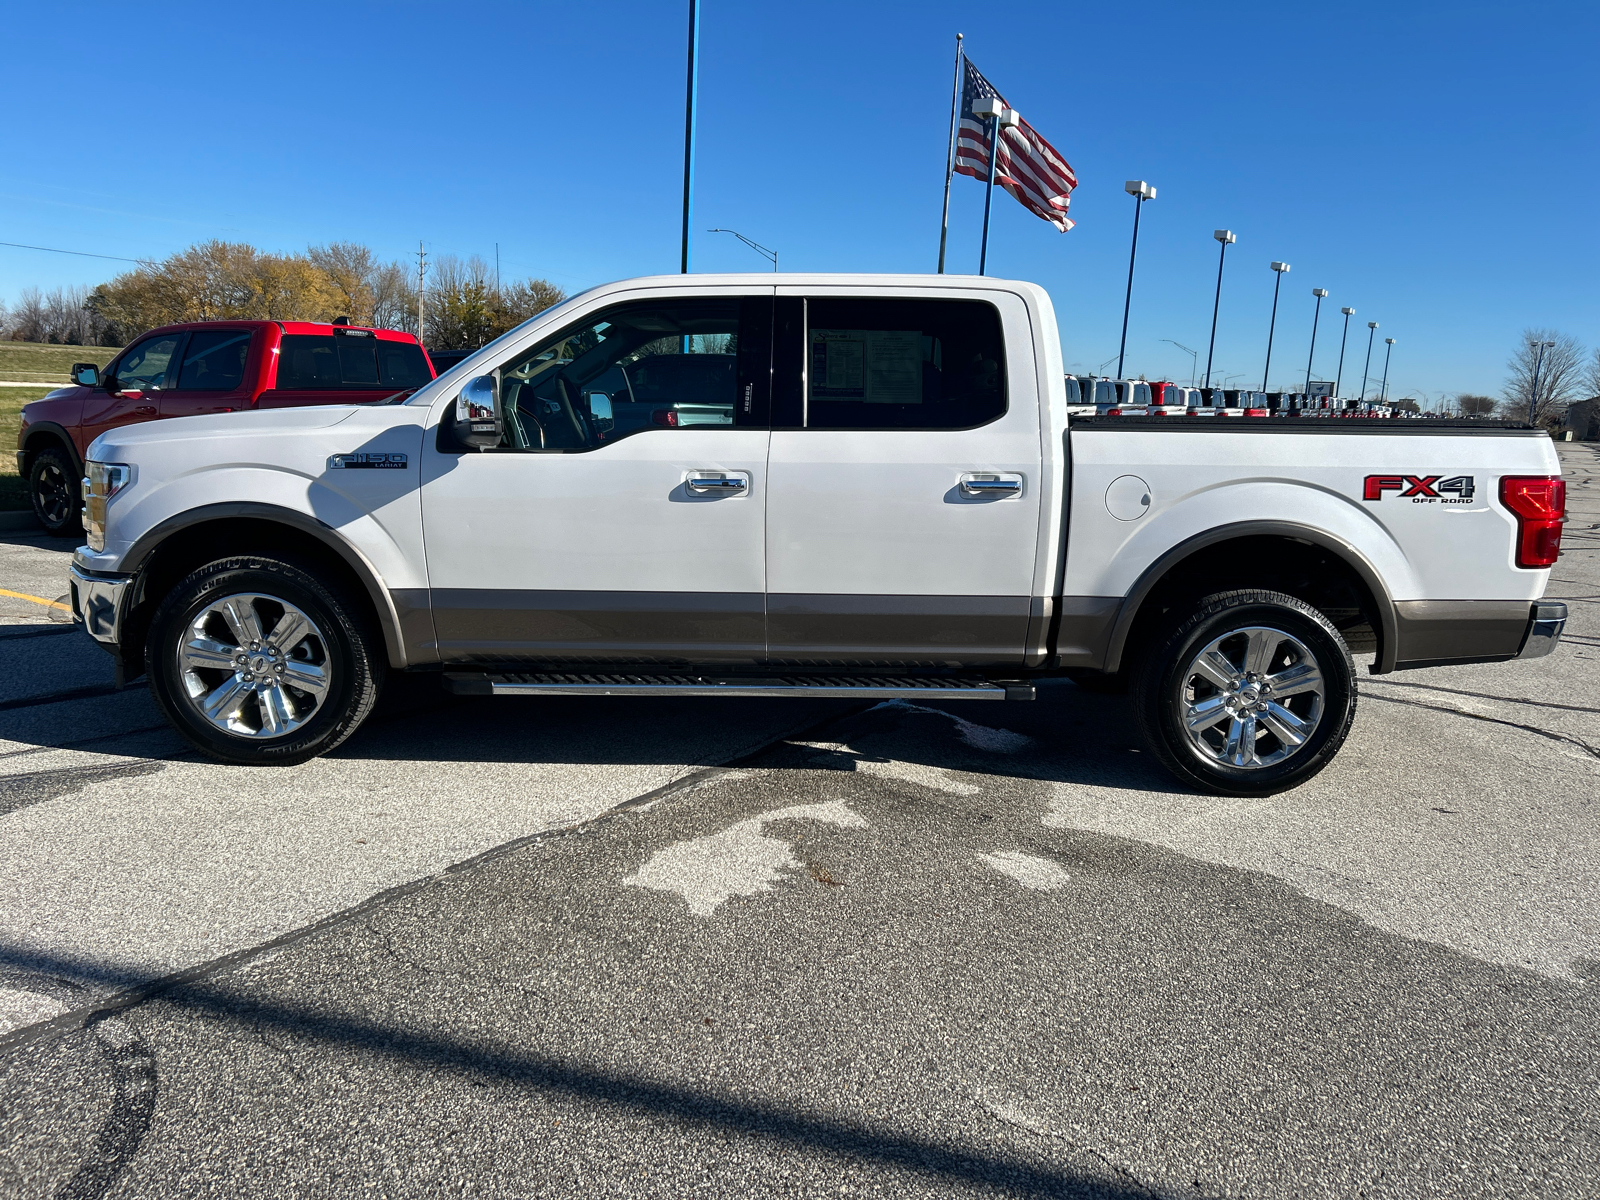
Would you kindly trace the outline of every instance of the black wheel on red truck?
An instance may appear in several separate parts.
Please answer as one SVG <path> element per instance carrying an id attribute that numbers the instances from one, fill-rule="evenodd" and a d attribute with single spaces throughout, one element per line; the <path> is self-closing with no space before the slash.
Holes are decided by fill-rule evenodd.
<path id="1" fill-rule="evenodd" d="M 81 480 L 68 453 L 55 446 L 37 452 L 30 463 L 28 474 L 29 491 L 35 517 L 50 535 L 62 537 L 75 537 L 83 533 L 81 518 Z"/>
<path id="2" fill-rule="evenodd" d="M 351 735 L 375 705 L 383 670 L 380 636 L 366 617 L 366 608 L 343 588 L 319 579 L 311 565 L 263 556 L 237 556 L 213 562 L 191 573 L 171 590 L 152 617 L 145 649 L 150 688 L 162 712 L 193 745 L 214 759 L 244 765 L 293 765 L 328 752 Z"/>
<path id="3" fill-rule="evenodd" d="M 1199 599 L 1188 615 L 1168 625 L 1153 647 L 1133 667 L 1132 702 L 1143 739 L 1164 765 L 1182 781 L 1201 790 L 1224 795 L 1267 795 L 1295 787 L 1326 767 L 1344 743 L 1356 714 L 1356 675 L 1347 644 L 1332 623 L 1315 608 L 1287 594 L 1262 590 L 1236 590 Z"/>

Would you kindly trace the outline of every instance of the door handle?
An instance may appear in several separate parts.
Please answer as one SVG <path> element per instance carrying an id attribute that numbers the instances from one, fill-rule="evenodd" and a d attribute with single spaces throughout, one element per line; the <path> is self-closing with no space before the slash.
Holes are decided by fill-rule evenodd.
<path id="1" fill-rule="evenodd" d="M 1021 478 L 1006 478 L 990 474 L 969 474 L 961 476 L 960 489 L 963 495 L 974 497 L 1002 497 L 1021 495 L 1023 484 Z"/>
<path id="2" fill-rule="evenodd" d="M 705 495 L 720 494 L 730 494 L 746 490 L 750 484 L 747 478 L 734 476 L 711 476 L 691 476 L 684 480 L 689 491 Z"/>

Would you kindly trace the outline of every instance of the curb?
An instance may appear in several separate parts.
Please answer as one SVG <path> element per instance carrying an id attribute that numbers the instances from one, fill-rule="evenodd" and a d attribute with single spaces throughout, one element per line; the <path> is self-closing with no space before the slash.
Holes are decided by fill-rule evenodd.
<path id="1" fill-rule="evenodd" d="M 19 512 L 0 512 L 0 532 L 29 532 L 38 531 L 42 529 L 32 511 L 21 511 Z"/>

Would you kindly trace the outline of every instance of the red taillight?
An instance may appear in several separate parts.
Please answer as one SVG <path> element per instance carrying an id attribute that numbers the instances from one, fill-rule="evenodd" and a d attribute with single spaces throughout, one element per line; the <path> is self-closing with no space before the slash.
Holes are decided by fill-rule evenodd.
<path id="1" fill-rule="evenodd" d="M 1562 523 L 1564 518 L 1566 492 L 1564 480 L 1556 476 L 1531 476 L 1527 477 L 1501 477 L 1500 498 L 1505 507 L 1517 517 L 1516 565 L 1526 569 L 1540 569 L 1552 566 L 1559 556 Z"/>
<path id="2" fill-rule="evenodd" d="M 652 411 L 652 420 L 655 425 L 665 427 L 679 427 L 679 413 L 673 410 L 663 409 L 658 409 Z"/>

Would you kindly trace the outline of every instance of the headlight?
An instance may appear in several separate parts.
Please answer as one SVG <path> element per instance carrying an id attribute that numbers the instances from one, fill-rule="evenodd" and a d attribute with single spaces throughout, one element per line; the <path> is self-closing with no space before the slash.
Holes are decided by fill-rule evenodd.
<path id="1" fill-rule="evenodd" d="M 105 539 L 106 507 L 112 497 L 129 485 L 133 476 L 130 465 L 89 461 L 86 465 L 87 474 L 83 481 L 84 509 L 84 521 L 88 547 L 97 553 L 103 551 Z"/>

